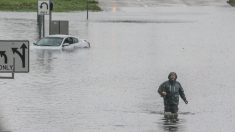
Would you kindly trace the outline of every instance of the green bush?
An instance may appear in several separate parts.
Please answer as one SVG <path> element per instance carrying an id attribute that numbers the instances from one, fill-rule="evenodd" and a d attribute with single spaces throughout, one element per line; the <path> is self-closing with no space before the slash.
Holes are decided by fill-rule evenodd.
<path id="1" fill-rule="evenodd" d="M 235 6 L 235 0 L 229 0 L 226 2 L 233 6 Z"/>
<path id="2" fill-rule="evenodd" d="M 0 0 L 0 10 L 5 11 L 37 11 L 37 0 Z M 51 1 L 55 4 L 54 5 L 53 11 L 57 12 L 74 11 L 79 11 L 86 10 L 87 4 L 87 0 L 53 0 Z M 89 6 L 89 10 L 95 11 L 99 11 L 102 9 L 98 6 L 98 2 L 94 0 L 88 0 Z"/>

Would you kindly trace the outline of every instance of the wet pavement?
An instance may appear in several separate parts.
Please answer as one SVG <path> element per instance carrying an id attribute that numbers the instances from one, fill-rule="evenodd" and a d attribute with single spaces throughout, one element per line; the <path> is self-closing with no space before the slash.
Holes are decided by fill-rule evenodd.
<path id="1" fill-rule="evenodd" d="M 235 9 L 220 1 L 213 1 L 206 6 L 202 5 L 190 6 L 179 3 L 179 5 L 143 7 L 139 6 L 114 6 L 102 12 L 90 12 L 88 21 L 86 21 L 86 12 L 58 13 L 53 13 L 53 20 L 70 20 L 70 33 L 89 40 L 91 44 L 91 49 L 78 49 L 71 51 L 62 50 L 56 51 L 30 49 L 30 73 L 17 73 L 14 80 L 0 80 L 0 121 L 2 130 L 6 130 L 14 132 L 138 132 L 206 132 L 210 131 L 217 132 L 234 130 L 235 116 L 233 99 L 234 87 L 234 54 L 235 42 L 234 33 Z M 28 39 L 31 45 L 38 38 L 36 22 L 36 13 L 26 13 L 0 12 L 0 39 Z M 178 72 L 178 79 L 184 88 L 189 104 L 185 105 L 181 99 L 179 107 L 179 121 L 169 122 L 163 119 L 163 101 L 157 93 L 157 88 L 167 77 L 170 71 Z"/>

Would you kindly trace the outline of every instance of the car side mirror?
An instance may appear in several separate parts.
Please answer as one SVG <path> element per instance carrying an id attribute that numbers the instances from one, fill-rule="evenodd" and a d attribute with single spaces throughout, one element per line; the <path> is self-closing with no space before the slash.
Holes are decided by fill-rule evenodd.
<path id="1" fill-rule="evenodd" d="M 35 43 L 34 41 L 33 45 L 37 45 L 36 41 Z"/>
<path id="2" fill-rule="evenodd" d="M 69 43 L 65 43 L 61 46 L 66 47 L 64 46 L 69 46 Z"/>

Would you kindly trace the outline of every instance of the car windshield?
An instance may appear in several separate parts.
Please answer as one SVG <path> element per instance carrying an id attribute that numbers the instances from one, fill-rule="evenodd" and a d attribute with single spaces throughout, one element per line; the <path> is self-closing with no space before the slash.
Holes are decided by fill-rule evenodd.
<path id="1" fill-rule="evenodd" d="M 47 37 L 40 39 L 36 44 L 36 45 L 41 46 L 60 46 L 63 40 L 63 38 L 57 37 Z"/>

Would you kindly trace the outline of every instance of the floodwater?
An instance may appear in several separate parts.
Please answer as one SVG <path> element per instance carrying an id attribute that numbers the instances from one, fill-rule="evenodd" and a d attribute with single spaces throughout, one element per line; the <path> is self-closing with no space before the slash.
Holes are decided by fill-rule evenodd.
<path id="1" fill-rule="evenodd" d="M 55 51 L 30 49 L 30 73 L 16 73 L 14 80 L 0 80 L 0 130 L 15 132 L 199 132 L 226 132 L 235 130 L 235 115 L 234 90 L 235 44 L 235 9 L 219 1 L 200 5 L 191 6 L 181 3 L 169 6 L 154 6 L 150 7 L 140 6 L 124 6 L 116 5 L 101 12 L 90 12 L 88 21 L 86 21 L 86 12 L 58 13 L 53 13 L 52 20 L 70 20 L 70 33 L 89 40 L 91 44 L 91 49 L 78 49 L 71 51 Z M 0 12 L 0 40 L 23 39 L 29 40 L 31 44 L 38 39 L 36 20 L 36 13 L 30 13 Z M 157 93 L 158 86 L 167 79 L 167 75 L 172 71 L 178 72 L 178 79 L 184 88 L 189 104 L 187 105 L 180 101 L 179 110 L 179 121 L 169 122 L 163 119 L 163 100 Z"/>

